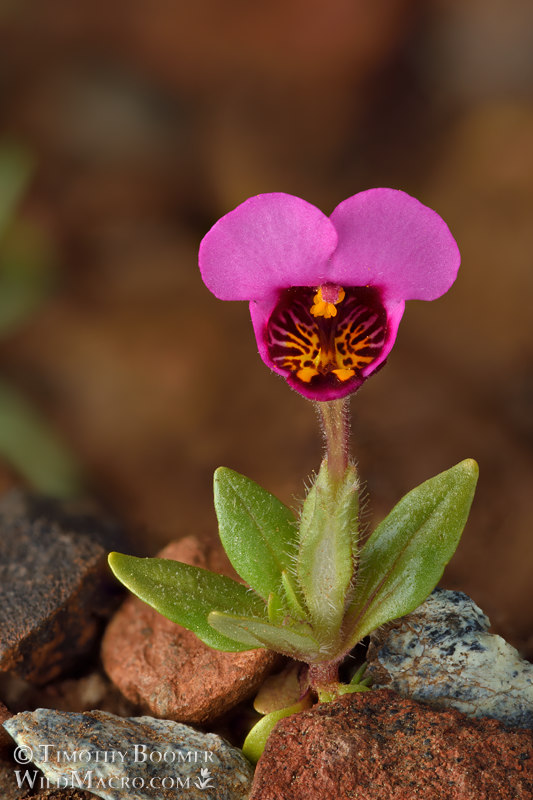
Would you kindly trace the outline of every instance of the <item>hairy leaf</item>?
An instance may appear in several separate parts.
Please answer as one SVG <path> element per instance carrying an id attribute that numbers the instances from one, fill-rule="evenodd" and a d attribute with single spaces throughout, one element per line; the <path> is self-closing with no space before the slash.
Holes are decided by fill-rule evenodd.
<path id="1" fill-rule="evenodd" d="M 319 646 L 308 625 L 301 625 L 297 627 L 279 626 L 274 625 L 265 620 L 214 611 L 208 616 L 209 624 L 223 635 L 254 647 L 262 646 L 294 658 L 301 660 L 313 659 L 319 652 Z"/>
<path id="2" fill-rule="evenodd" d="M 228 577 L 216 574 L 204 569 L 168 559 L 152 558 L 139 558 L 112 552 L 109 556 L 109 563 L 116 577 L 137 596 L 170 620 L 194 632 L 204 643 L 213 648 L 226 651 L 240 651 L 264 646 L 257 641 L 248 646 L 240 640 L 235 640 L 216 631 L 208 622 L 208 615 L 214 610 L 266 619 L 266 608 L 262 600 L 245 586 Z"/>
<path id="3" fill-rule="evenodd" d="M 368 633 L 385 623 L 411 612 L 423 602 L 441 578 L 444 568 L 454 553 L 465 525 L 473 498 L 478 476 L 478 467 L 475 461 L 468 459 L 422 484 L 407 494 L 375 530 L 361 551 L 356 590 L 344 623 L 346 649 L 350 649 Z"/>
<path id="4" fill-rule="evenodd" d="M 355 564 L 359 506 L 357 477 L 355 467 L 349 466 L 340 482 L 332 481 L 325 460 L 303 506 L 300 527 L 300 540 L 297 564 L 298 580 L 314 624 L 322 639 L 335 638 L 343 617 L 347 595 L 354 573 Z"/>
<path id="5" fill-rule="evenodd" d="M 295 551 L 297 535 L 296 521 L 293 512 L 271 494 L 248 478 L 227 468 L 222 467 L 216 470 L 214 478 L 214 497 L 221 541 L 232 564 L 239 575 L 267 602 L 270 592 L 279 592 L 282 582 L 282 570 L 288 570 L 291 564 L 291 554 Z"/>

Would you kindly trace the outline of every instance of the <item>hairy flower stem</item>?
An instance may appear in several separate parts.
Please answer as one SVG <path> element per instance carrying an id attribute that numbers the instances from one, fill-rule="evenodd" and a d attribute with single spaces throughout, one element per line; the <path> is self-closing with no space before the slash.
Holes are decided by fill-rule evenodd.
<path id="1" fill-rule="evenodd" d="M 350 435 L 349 404 L 349 397 L 341 399 L 315 403 L 319 414 L 326 443 L 326 454 L 328 469 L 331 479 L 335 482 L 341 481 L 348 466 L 349 443 Z"/>

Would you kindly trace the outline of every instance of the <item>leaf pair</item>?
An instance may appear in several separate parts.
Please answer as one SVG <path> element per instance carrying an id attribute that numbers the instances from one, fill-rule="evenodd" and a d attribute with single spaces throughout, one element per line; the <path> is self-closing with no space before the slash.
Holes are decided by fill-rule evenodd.
<path id="1" fill-rule="evenodd" d="M 415 609 L 436 586 L 458 543 L 468 515 L 478 476 L 477 464 L 469 459 L 418 486 L 403 498 L 358 551 L 357 536 L 357 496 L 354 472 L 347 471 L 344 482 L 333 487 L 324 466 L 305 502 L 299 529 L 293 513 L 268 492 L 232 470 L 221 468 L 215 474 L 215 504 L 220 527 L 221 540 L 233 566 L 252 590 L 233 580 L 196 567 L 161 559 L 139 559 L 114 553 L 110 555 L 110 564 L 117 577 L 134 593 L 170 619 L 195 632 L 210 647 L 232 651 L 266 647 L 309 663 L 339 659 L 372 630 Z"/>

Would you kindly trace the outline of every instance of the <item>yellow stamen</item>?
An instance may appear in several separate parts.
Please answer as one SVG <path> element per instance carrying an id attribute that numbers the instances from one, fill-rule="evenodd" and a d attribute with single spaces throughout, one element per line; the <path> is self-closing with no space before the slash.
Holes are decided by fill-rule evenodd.
<path id="1" fill-rule="evenodd" d="M 314 317 L 322 316 L 326 319 L 337 316 L 337 310 L 336 305 L 343 301 L 345 294 L 343 287 L 328 286 L 319 286 L 317 292 L 313 298 L 313 304 L 310 309 L 311 313 Z"/>

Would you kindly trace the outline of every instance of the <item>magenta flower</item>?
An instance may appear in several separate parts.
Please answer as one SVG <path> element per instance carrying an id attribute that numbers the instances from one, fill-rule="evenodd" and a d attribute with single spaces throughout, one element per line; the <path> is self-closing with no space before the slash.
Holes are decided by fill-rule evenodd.
<path id="1" fill-rule="evenodd" d="M 252 197 L 221 218 L 205 236 L 200 246 L 199 265 L 205 285 L 221 300 L 248 300 L 260 355 L 268 367 L 285 378 L 292 387 L 310 399 L 322 401 L 343 397 L 359 388 L 366 378 L 384 363 L 393 346 L 407 299 L 434 300 L 446 292 L 455 280 L 460 262 L 459 250 L 446 224 L 436 213 L 402 191 L 378 187 L 355 195 L 342 202 L 328 219 L 318 208 L 295 196 L 276 192 Z"/>

